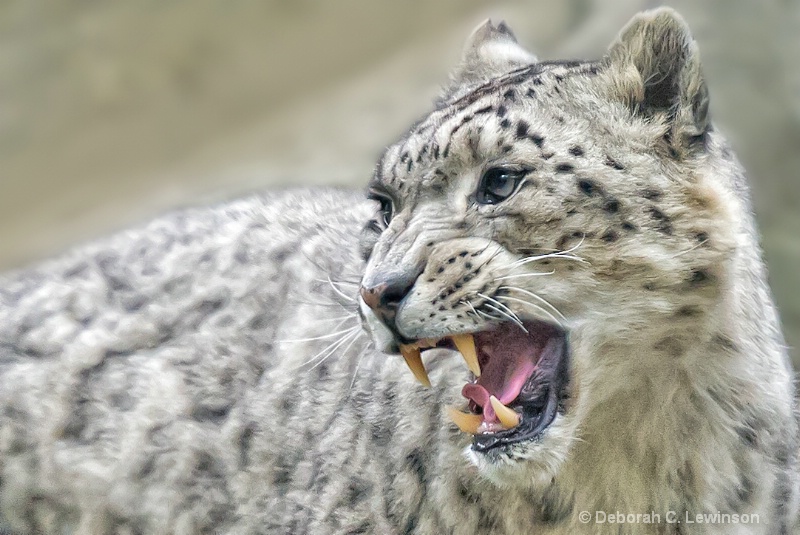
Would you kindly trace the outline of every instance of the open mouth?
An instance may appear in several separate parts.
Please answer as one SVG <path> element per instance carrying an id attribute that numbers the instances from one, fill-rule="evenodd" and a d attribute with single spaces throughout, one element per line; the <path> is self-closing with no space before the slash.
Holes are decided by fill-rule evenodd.
<path id="1" fill-rule="evenodd" d="M 525 321 L 523 329 L 513 323 L 504 323 L 486 331 L 454 335 L 438 340 L 421 340 L 414 344 L 401 346 L 401 352 L 407 364 L 419 381 L 426 385 L 430 383 L 420 355 L 426 349 L 434 347 L 457 349 L 463 356 L 471 373 L 471 380 L 462 388 L 462 396 L 468 400 L 467 411 L 448 408 L 449 416 L 460 430 L 473 435 L 473 449 L 481 451 L 537 439 L 554 420 L 560 406 L 568 397 L 568 351 L 565 331 L 553 325 L 539 321 Z"/>

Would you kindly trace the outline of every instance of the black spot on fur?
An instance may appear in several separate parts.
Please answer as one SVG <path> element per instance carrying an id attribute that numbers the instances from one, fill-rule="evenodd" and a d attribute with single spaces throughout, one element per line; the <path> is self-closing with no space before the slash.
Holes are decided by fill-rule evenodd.
<path id="1" fill-rule="evenodd" d="M 264 314 L 256 314 L 248 323 L 248 327 L 252 330 L 262 330 L 270 324 L 271 319 L 268 315 Z"/>
<path id="2" fill-rule="evenodd" d="M 609 213 L 615 213 L 619 212 L 620 204 L 618 200 L 614 198 L 610 198 L 606 200 L 603 206 L 604 210 Z"/>
<path id="3" fill-rule="evenodd" d="M 537 77 L 533 79 L 532 82 L 535 85 L 543 85 L 543 84 L 542 80 L 538 77 Z"/>
<path id="4" fill-rule="evenodd" d="M 633 224 L 627 221 L 626 221 L 621 224 L 623 230 L 625 230 L 631 232 L 637 231 L 637 227 Z"/>
<path id="5" fill-rule="evenodd" d="M 617 170 L 624 170 L 625 168 L 622 164 L 613 158 L 607 155 L 604 164 Z"/>
<path id="6" fill-rule="evenodd" d="M 573 171 L 574 170 L 574 166 L 568 163 L 560 163 L 555 166 L 555 171 L 558 173 L 568 173 Z"/>
<path id="7" fill-rule="evenodd" d="M 87 262 L 82 262 L 74 266 L 73 266 L 64 272 L 63 277 L 67 279 L 74 278 L 84 273 L 88 270 L 89 266 Z"/>
<path id="8" fill-rule="evenodd" d="M 689 279 L 689 283 L 693 286 L 700 286 L 704 285 L 708 283 L 712 280 L 712 276 L 704 269 L 698 269 L 692 271 Z"/>
<path id="9" fill-rule="evenodd" d="M 534 522 L 552 525 L 560 524 L 566 520 L 572 515 L 574 507 L 574 503 L 573 499 L 563 500 L 553 491 L 548 491 L 538 500 L 539 504 L 539 509 L 534 516 Z"/>
<path id="10" fill-rule="evenodd" d="M 533 88 L 529 88 L 526 93 L 526 96 L 530 98 L 531 98 L 535 97 L 536 93 L 536 92 Z"/>
<path id="11" fill-rule="evenodd" d="M 680 357 L 684 352 L 684 347 L 680 340 L 674 337 L 668 336 L 655 343 L 653 347 L 658 351 L 662 351 L 675 358 Z"/>
<path id="12" fill-rule="evenodd" d="M 497 116 L 502 118 L 503 117 L 505 116 L 507 112 L 507 108 L 503 105 L 501 104 L 502 105 L 498 106 L 497 112 Z"/>
<path id="13" fill-rule="evenodd" d="M 656 221 L 656 228 L 661 232 L 668 235 L 671 235 L 673 230 L 671 221 L 669 217 L 663 212 L 659 209 L 654 206 L 649 206 L 646 210 L 650 215 L 653 220 Z"/>
<path id="14" fill-rule="evenodd" d="M 517 124 L 516 132 L 515 134 L 516 138 L 521 139 L 526 137 L 528 133 L 529 125 L 526 121 L 520 120 Z"/>
<path id="15" fill-rule="evenodd" d="M 427 479 L 424 455 L 420 449 L 414 449 L 405 457 L 405 466 L 414 474 L 415 474 L 420 484 L 424 484 Z"/>
<path id="16" fill-rule="evenodd" d="M 602 194 L 602 190 L 596 183 L 591 180 L 587 179 L 580 179 L 578 182 L 578 188 L 585 194 L 589 196 L 594 196 Z"/>
<path id="17" fill-rule="evenodd" d="M 540 148 L 542 147 L 544 143 L 544 139 L 545 138 L 538 134 L 533 133 L 535 134 L 532 134 L 528 137 L 536 146 Z"/>
<path id="18" fill-rule="evenodd" d="M 503 94 L 503 98 L 512 102 L 516 100 L 516 94 L 514 90 L 513 89 L 509 89 Z"/>
<path id="19" fill-rule="evenodd" d="M 755 483 L 749 475 L 744 472 L 740 474 L 738 485 L 734 488 L 735 493 L 729 501 L 729 505 L 732 509 L 737 511 L 742 510 L 751 503 L 755 490 Z"/>
<path id="20" fill-rule="evenodd" d="M 619 236 L 616 232 L 612 230 L 607 230 L 601 237 L 602 240 L 607 243 L 611 243 L 616 242 Z"/>
<path id="21" fill-rule="evenodd" d="M 676 313 L 677 317 L 689 318 L 696 317 L 702 314 L 701 310 L 695 306 L 691 306 L 687 305 L 680 308 Z"/>
<path id="22" fill-rule="evenodd" d="M 740 439 L 747 447 L 751 448 L 757 446 L 757 434 L 755 430 L 752 426 L 747 425 L 745 426 L 741 426 L 736 428 L 736 432 Z"/>
<path id="23" fill-rule="evenodd" d="M 729 351 L 735 352 L 739 352 L 739 347 L 729 336 L 719 333 L 712 338 L 713 342 L 717 344 L 725 349 Z"/>
<path id="24" fill-rule="evenodd" d="M 576 145 L 569 148 L 569 153 L 574 156 L 579 157 L 583 156 L 584 155 L 584 151 L 582 147 L 578 145 Z"/>
<path id="25" fill-rule="evenodd" d="M 660 200 L 663 194 L 663 192 L 653 188 L 648 188 L 642 192 L 642 196 L 646 199 L 653 201 Z"/>
<path id="26" fill-rule="evenodd" d="M 211 405 L 199 405 L 194 407 L 191 412 L 191 418 L 199 422 L 205 421 L 209 421 L 216 424 L 220 424 L 227 418 L 233 403 L 227 403 L 223 406 L 216 407 Z"/>
<path id="27" fill-rule="evenodd" d="M 499 124 L 502 129 L 507 129 L 510 125 L 510 121 L 506 118 L 499 123 Z"/>

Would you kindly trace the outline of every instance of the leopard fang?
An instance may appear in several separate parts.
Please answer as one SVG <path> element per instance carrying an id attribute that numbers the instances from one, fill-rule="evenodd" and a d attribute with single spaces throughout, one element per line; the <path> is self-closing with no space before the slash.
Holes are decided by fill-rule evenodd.
<path id="1" fill-rule="evenodd" d="M 502 425 L 509 429 L 516 427 L 520 421 L 520 415 L 518 414 L 512 409 L 502 404 L 496 397 L 492 395 L 489 400 L 496 414 Z"/>
<path id="2" fill-rule="evenodd" d="M 479 415 L 462 412 L 452 407 L 447 407 L 447 411 L 448 415 L 455 425 L 463 432 L 473 434 L 477 434 L 479 426 L 482 422 L 482 417 Z"/>
<path id="3" fill-rule="evenodd" d="M 480 377 L 481 373 L 479 364 L 473 335 L 469 334 L 454 335 L 452 339 L 458 350 L 462 355 L 469 369 L 476 377 Z"/>
<path id="4" fill-rule="evenodd" d="M 408 346 L 401 346 L 400 351 L 406 363 L 417 380 L 426 387 L 430 387 L 431 385 L 428 375 L 421 358 L 420 350 L 418 347 Z"/>

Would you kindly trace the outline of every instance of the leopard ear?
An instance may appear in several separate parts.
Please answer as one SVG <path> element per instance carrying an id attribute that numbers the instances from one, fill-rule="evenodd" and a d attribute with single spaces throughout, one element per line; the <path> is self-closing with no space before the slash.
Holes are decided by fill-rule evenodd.
<path id="1" fill-rule="evenodd" d="M 465 93 L 475 86 L 520 67 L 536 63 L 537 58 L 532 54 L 519 45 L 512 31 L 504 22 L 494 25 L 491 20 L 486 20 L 473 31 L 465 45 L 461 63 L 450 75 L 450 84 L 444 90 L 440 98 L 440 102 L 445 102 Z"/>
<path id="2" fill-rule="evenodd" d="M 607 59 L 611 68 L 613 92 L 631 106 L 635 113 L 663 121 L 667 127 L 665 137 L 675 150 L 688 148 L 704 138 L 710 127 L 708 108 L 709 101 L 707 88 L 702 75 L 698 48 L 685 21 L 671 8 L 661 8 L 639 14 L 630 21 L 610 47 Z"/>

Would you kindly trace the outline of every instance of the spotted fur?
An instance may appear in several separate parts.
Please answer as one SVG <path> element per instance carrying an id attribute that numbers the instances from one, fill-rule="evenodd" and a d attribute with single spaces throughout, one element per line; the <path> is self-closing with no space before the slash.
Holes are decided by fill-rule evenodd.
<path id="1" fill-rule="evenodd" d="M 694 42 L 677 14 L 662 9 L 635 17 L 600 62 L 542 62 L 520 47 L 506 25 L 484 24 L 476 31 L 435 110 L 384 152 L 370 188 L 384 198 L 383 211 L 357 193 L 324 190 L 292 191 L 175 213 L 30 269 L 0 277 L 0 527 L 16 533 L 74 533 L 553 534 L 787 534 L 795 531 L 797 439 L 791 373 L 765 276 L 742 169 L 707 118 L 707 95 Z M 511 313 L 561 323 L 569 330 L 571 392 L 542 439 L 495 454 L 477 454 L 444 415 L 443 407 L 464 402 L 459 392 L 467 377 L 463 364 L 448 349 L 431 350 L 425 357 L 433 388 L 418 386 L 399 359 L 374 349 L 392 349 L 398 338 L 437 337 L 452 331 L 484 328 Z M 358 287 L 388 276 L 405 276 L 413 282 L 389 334 L 359 302 Z M 524 167 L 525 178 L 507 202 L 477 205 L 475 195 L 483 171 L 499 162 Z M 582 523 L 580 512 L 660 513 L 659 524 Z M 680 519 L 703 513 L 757 514 L 758 523 L 709 525 L 666 522 L 670 510 Z"/>

